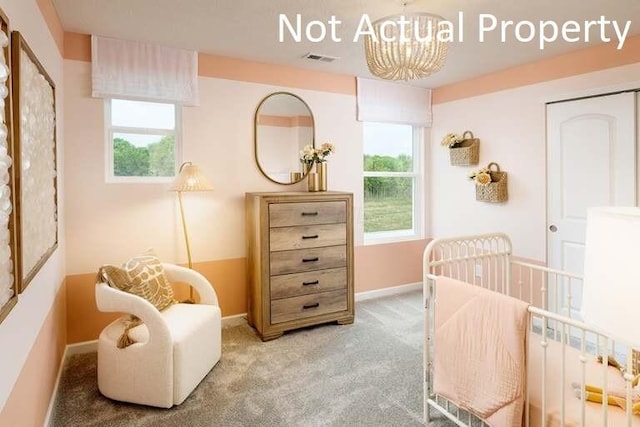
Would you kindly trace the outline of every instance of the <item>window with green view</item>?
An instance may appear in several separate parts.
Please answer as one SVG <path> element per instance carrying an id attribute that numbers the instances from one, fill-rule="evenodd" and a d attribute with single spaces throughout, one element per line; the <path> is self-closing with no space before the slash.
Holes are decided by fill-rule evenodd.
<path id="1" fill-rule="evenodd" d="M 421 198 L 419 189 L 421 181 L 421 161 L 422 129 L 407 125 L 380 123 L 364 123 L 364 156 L 363 160 L 364 180 L 364 228 L 366 240 L 389 239 L 418 236 L 421 232 Z"/>
<path id="2" fill-rule="evenodd" d="M 154 182 L 168 180 L 174 177 L 176 173 L 176 167 L 179 150 L 178 123 L 178 108 L 173 104 L 125 100 L 117 99 L 108 99 L 106 107 L 107 117 L 108 180 L 118 182 Z"/>

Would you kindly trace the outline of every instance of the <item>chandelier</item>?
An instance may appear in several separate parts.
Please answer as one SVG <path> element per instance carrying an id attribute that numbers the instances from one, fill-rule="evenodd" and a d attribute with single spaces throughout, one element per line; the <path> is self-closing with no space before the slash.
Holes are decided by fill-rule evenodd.
<path id="1" fill-rule="evenodd" d="M 368 33 L 365 37 L 365 54 L 368 67 L 372 74 L 381 78 L 389 80 L 410 80 L 424 78 L 440 70 L 443 66 L 446 60 L 448 49 L 448 42 L 437 39 L 439 24 L 445 20 L 440 16 L 428 13 L 409 13 L 407 14 L 387 16 L 376 21 L 372 24 L 373 35 Z"/>

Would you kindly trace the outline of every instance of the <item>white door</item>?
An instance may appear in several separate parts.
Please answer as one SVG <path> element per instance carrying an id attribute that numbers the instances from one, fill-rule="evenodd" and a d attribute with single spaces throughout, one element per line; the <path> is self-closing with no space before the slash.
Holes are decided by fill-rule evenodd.
<path id="1" fill-rule="evenodd" d="M 548 267 L 583 274 L 586 220 L 587 208 L 595 206 L 634 206 L 636 202 L 636 169 L 635 92 L 619 94 L 551 104 L 547 106 L 547 197 L 548 217 L 547 229 Z M 573 317 L 580 308 L 582 298 L 580 290 L 575 288 L 571 309 Z M 561 306 L 567 314 L 566 302 L 560 301 Z M 556 301 L 549 301 L 551 309 Z"/>

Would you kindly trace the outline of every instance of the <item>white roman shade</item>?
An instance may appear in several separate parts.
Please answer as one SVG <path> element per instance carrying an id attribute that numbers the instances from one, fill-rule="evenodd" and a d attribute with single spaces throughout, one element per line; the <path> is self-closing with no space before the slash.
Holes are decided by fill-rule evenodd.
<path id="1" fill-rule="evenodd" d="M 416 87 L 373 79 L 357 78 L 357 117 L 358 121 L 408 124 L 416 126 L 430 127 L 432 123 L 431 100 L 431 89 Z"/>
<path id="2" fill-rule="evenodd" d="M 198 65 L 197 52 L 171 48 L 147 43 L 94 36 L 92 36 L 92 93 L 93 97 L 116 98 L 175 103 L 185 105 L 198 105 Z"/>

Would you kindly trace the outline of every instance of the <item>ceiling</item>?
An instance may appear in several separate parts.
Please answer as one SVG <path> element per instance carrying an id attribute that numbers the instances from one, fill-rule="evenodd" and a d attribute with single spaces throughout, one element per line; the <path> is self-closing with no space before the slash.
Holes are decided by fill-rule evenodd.
<path id="1" fill-rule="evenodd" d="M 353 41 L 363 14 L 368 14 L 372 21 L 384 16 L 403 12 L 428 12 L 438 14 L 457 25 L 459 13 L 463 14 L 464 41 L 451 44 L 447 63 L 440 72 L 411 84 L 428 87 L 436 87 L 539 59 L 586 47 L 584 42 L 569 43 L 560 40 L 547 44 L 544 50 L 539 49 L 537 36 L 530 44 L 516 41 L 512 25 L 507 32 L 505 42 L 500 41 L 500 31 L 489 32 L 484 43 L 479 43 L 478 22 L 480 14 L 493 14 L 499 20 L 530 21 L 537 27 L 540 21 L 553 20 L 560 25 L 571 19 L 584 26 L 584 20 L 597 20 L 604 15 L 606 20 L 632 21 L 629 34 L 640 34 L 640 0 L 416 0 L 404 8 L 399 0 L 81 0 L 53 0 L 65 31 L 144 41 L 224 56 L 358 76 L 370 76 L 364 57 L 363 39 Z M 290 21 L 295 23 L 296 14 L 300 14 L 303 25 L 313 20 L 327 22 L 333 14 L 341 23 L 335 32 L 342 42 L 332 41 L 329 30 L 324 42 L 294 41 L 286 29 L 283 43 L 278 40 L 279 14 L 285 14 Z M 339 57 L 337 61 L 330 63 L 306 60 L 301 57 L 309 52 Z M 591 28 L 591 46 L 600 43 L 600 26 Z M 615 39 L 615 33 L 608 24 L 606 34 Z M 317 25 L 312 34 L 317 34 Z"/>

